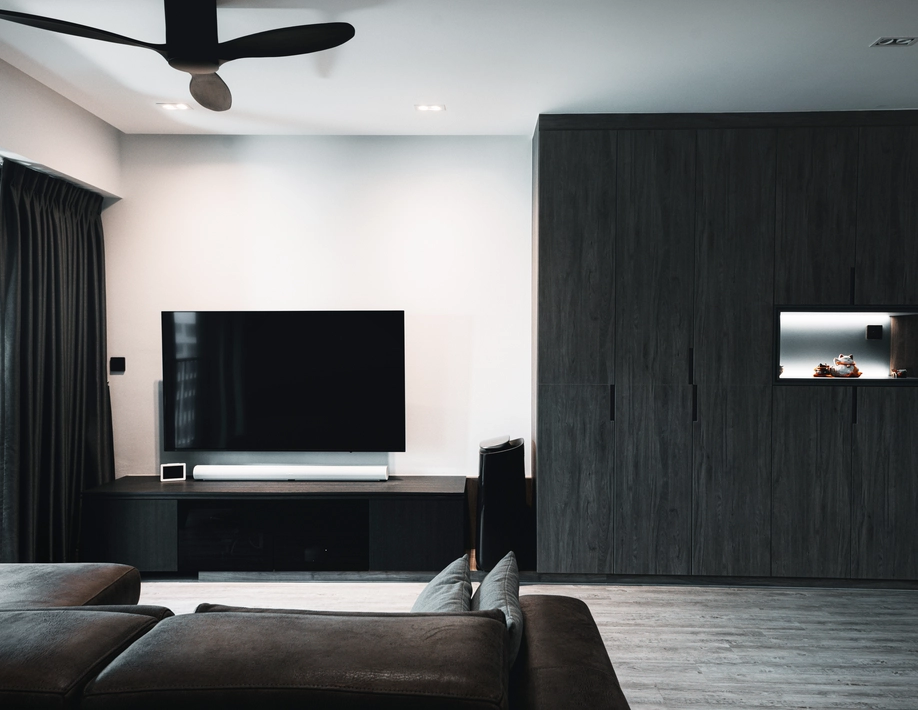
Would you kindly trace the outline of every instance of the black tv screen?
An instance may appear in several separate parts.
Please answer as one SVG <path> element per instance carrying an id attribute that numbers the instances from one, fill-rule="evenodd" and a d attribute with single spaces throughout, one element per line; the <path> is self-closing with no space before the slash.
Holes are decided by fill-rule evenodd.
<path id="1" fill-rule="evenodd" d="M 404 313 L 400 311 L 344 311 L 200 312 L 186 311 L 162 313 L 164 445 L 165 450 L 274 451 L 339 451 L 386 452 L 405 451 Z"/>

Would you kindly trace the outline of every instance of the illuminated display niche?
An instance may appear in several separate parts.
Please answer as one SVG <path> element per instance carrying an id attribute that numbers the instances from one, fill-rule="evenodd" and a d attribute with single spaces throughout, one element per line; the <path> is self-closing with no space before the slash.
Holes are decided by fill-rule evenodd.
<path id="1" fill-rule="evenodd" d="M 918 307 L 838 307 L 830 308 L 778 306 L 776 310 L 777 343 L 776 382 L 791 382 L 850 384 L 863 383 L 918 384 Z M 814 377 L 815 368 L 821 364 L 834 365 L 838 354 L 852 355 L 861 375 L 857 378 L 835 377 Z M 894 377 L 893 370 L 905 371 L 906 377 Z"/>

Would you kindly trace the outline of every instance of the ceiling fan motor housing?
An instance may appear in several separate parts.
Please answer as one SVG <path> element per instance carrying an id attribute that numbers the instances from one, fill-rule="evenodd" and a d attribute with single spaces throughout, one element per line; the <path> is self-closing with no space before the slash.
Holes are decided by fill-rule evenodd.
<path id="1" fill-rule="evenodd" d="M 219 70 L 216 0 L 164 0 L 166 35 L 166 59 L 173 68 L 192 74 L 210 74 Z"/>

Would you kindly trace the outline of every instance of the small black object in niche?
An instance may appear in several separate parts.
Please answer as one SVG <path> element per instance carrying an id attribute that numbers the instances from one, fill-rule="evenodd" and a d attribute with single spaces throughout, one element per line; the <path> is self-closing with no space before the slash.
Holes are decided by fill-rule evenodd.
<path id="1" fill-rule="evenodd" d="M 866 328 L 866 340 L 883 340 L 883 325 L 867 325 Z"/>
<path id="2" fill-rule="evenodd" d="M 125 357 L 110 357 L 110 374 L 115 375 L 122 375 L 125 373 L 126 365 L 126 361 Z"/>

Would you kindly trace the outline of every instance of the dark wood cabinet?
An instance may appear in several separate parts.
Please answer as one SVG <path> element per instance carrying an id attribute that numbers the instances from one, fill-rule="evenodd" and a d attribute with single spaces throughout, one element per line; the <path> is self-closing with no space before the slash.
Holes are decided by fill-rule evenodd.
<path id="1" fill-rule="evenodd" d="M 774 129 L 723 129 L 699 131 L 699 145 L 695 242 L 694 323 L 695 357 L 695 381 L 701 389 L 714 384 L 770 384 L 772 380 L 773 339 L 775 154 L 776 136 Z"/>
<path id="2" fill-rule="evenodd" d="M 148 572 L 174 572 L 178 570 L 178 505 L 176 499 L 126 499 L 95 496 L 86 496 L 83 500 L 83 529 L 81 537 L 81 560 L 129 564 Z"/>
<path id="3" fill-rule="evenodd" d="M 836 306 L 918 304 L 918 130 L 917 112 L 817 114 L 542 116 L 535 137 L 536 374 L 534 451 L 538 515 L 538 571 L 572 573 L 918 579 L 915 519 L 918 509 L 911 467 L 918 451 L 902 430 L 918 415 L 912 400 L 918 388 L 839 383 L 831 387 L 776 383 L 775 305 Z"/>
<path id="4" fill-rule="evenodd" d="M 83 493 L 84 523 L 81 545 L 81 560 L 132 564 L 143 572 L 372 570 L 377 571 L 437 571 L 464 553 L 465 477 L 424 476 L 391 477 L 385 482 L 325 482 L 187 481 L 163 483 L 156 477 L 125 477 Z"/>
<path id="5" fill-rule="evenodd" d="M 613 514 L 615 538 L 614 573 L 619 574 L 646 574 L 685 575 L 691 573 L 692 457 L 692 385 L 652 384 L 637 386 L 616 386 L 614 492 Z"/>
<path id="6" fill-rule="evenodd" d="M 695 257 L 695 383 L 699 387 L 694 445 L 694 533 L 693 570 L 696 574 L 768 575 L 770 567 L 768 544 L 770 532 L 770 404 L 773 354 L 774 204 L 776 133 L 772 129 L 727 129 L 699 131 Z"/>
<path id="7" fill-rule="evenodd" d="M 853 476 L 852 577 L 868 579 L 918 579 L 918 476 L 915 471 L 915 463 L 918 459 L 918 440 L 912 433 L 914 422 L 918 421 L 918 388 L 875 388 L 859 387 L 857 391 L 857 421 L 853 428 Z"/>
<path id="8" fill-rule="evenodd" d="M 695 193 L 695 131 L 618 131 L 618 165 L 615 243 L 616 283 L 615 311 L 609 317 L 615 323 L 616 421 L 614 495 L 615 563 L 611 571 L 621 574 L 686 574 L 690 573 L 691 515 L 691 366 Z"/>
<path id="9" fill-rule="evenodd" d="M 861 305 L 918 304 L 918 231 L 918 161 L 918 126 L 901 126 L 869 126 L 860 129 L 860 143 L 858 180 L 855 303 Z"/>
<path id="10" fill-rule="evenodd" d="M 464 539 L 464 516 L 457 514 L 456 501 L 453 497 L 415 497 L 393 498 L 369 498 L 369 551 L 370 570 L 424 571 L 439 570 L 445 566 L 443 560 L 451 561 L 457 558 L 457 541 Z"/>
<path id="11" fill-rule="evenodd" d="M 537 571 L 555 573 L 609 573 L 613 567 L 613 533 L 612 529 L 614 424 L 610 421 L 610 385 L 540 385 L 538 390 L 539 404 L 536 444 L 538 472 L 537 491 Z"/>
<path id="12" fill-rule="evenodd" d="M 614 310 L 610 307 L 604 316 L 614 324 L 615 341 L 614 360 L 617 385 L 646 386 L 656 384 L 689 384 L 689 350 L 692 344 L 693 252 L 695 205 L 695 131 L 619 131 L 618 136 L 618 164 L 615 242 L 615 291 Z"/>
<path id="13" fill-rule="evenodd" d="M 537 549 L 539 571 L 604 573 L 612 570 L 612 517 L 613 426 L 610 417 L 614 364 L 613 357 L 615 274 L 616 141 L 610 132 L 559 131 L 544 134 L 537 142 L 536 172 L 537 218 L 537 299 L 553 307 L 539 309 L 536 368 L 539 396 L 536 440 L 545 444 L 535 448 L 539 484 L 537 491 Z"/>
<path id="14" fill-rule="evenodd" d="M 614 382 L 612 351 L 613 321 L 608 317 L 613 307 L 614 285 L 615 144 L 613 135 L 603 132 L 547 132 L 540 141 L 538 194 L 538 301 L 553 306 L 538 311 L 537 378 L 541 384 L 610 384 Z"/>
<path id="15" fill-rule="evenodd" d="M 781 128 L 777 132 L 775 255 L 775 302 L 783 304 L 819 305 L 849 303 L 851 296 L 851 271 L 856 259 L 858 169 L 858 129 L 854 127 L 807 127 L 803 128 Z"/>
<path id="16" fill-rule="evenodd" d="M 768 576 L 770 571 L 771 497 L 771 423 L 770 412 L 771 386 L 710 385 L 698 388 L 698 420 L 695 425 L 694 456 L 693 573 L 698 575 L 741 576 Z"/>
<path id="17" fill-rule="evenodd" d="M 784 577 L 846 578 L 851 574 L 851 483 L 852 473 L 851 458 L 853 407 L 853 387 L 774 387 L 773 401 L 772 552 L 772 576 Z"/>

